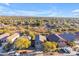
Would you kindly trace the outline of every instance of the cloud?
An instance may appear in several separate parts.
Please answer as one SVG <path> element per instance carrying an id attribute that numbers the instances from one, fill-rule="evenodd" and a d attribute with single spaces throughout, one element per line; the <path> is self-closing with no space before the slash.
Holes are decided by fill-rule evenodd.
<path id="1" fill-rule="evenodd" d="M 73 10 L 72 11 L 72 16 L 79 17 L 79 9 L 75 9 Z"/>
<path id="2" fill-rule="evenodd" d="M 60 12 L 52 9 L 46 10 L 28 10 L 30 11 L 26 10 L 22 10 L 12 9 L 8 7 L 2 6 L 0 6 L 0 15 L 3 16 L 58 16 L 56 15 Z"/>
<path id="3" fill-rule="evenodd" d="M 76 9 L 71 12 L 75 13 L 79 12 L 79 9 Z"/>
<path id="4" fill-rule="evenodd" d="M 13 10 L 15 11 L 11 11 L 15 13 L 15 15 L 22 16 L 46 16 L 50 17 L 53 16 L 57 16 L 59 12 L 60 15 L 60 12 L 52 10 L 43 10 L 39 11 L 35 10 L 28 10 L 30 11 L 24 10 Z"/>
<path id="5" fill-rule="evenodd" d="M 4 3 L 5 5 L 10 6 L 10 3 Z"/>
<path id="6" fill-rule="evenodd" d="M 23 10 L 15 10 L 8 13 L 14 13 L 14 15 L 19 16 L 50 16 L 50 15 L 55 13 L 56 12 L 53 13 L 53 11 L 49 10 L 38 11 L 36 10 L 32 11 L 31 9 L 31 11 Z"/>
<path id="7" fill-rule="evenodd" d="M 0 3 L 0 5 L 8 6 L 12 5 L 9 3 Z"/>

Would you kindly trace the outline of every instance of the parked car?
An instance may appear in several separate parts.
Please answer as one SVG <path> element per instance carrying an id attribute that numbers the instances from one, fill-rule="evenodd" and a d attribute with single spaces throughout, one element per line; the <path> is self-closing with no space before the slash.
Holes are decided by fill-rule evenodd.
<path id="1" fill-rule="evenodd" d="M 75 54 L 78 56 L 79 56 L 79 53 Z"/>
<path id="2" fill-rule="evenodd" d="M 15 53 L 15 56 L 20 56 L 20 53 Z"/>
<path id="3" fill-rule="evenodd" d="M 62 53 L 70 53 L 70 51 L 66 49 L 61 49 L 57 52 Z"/>

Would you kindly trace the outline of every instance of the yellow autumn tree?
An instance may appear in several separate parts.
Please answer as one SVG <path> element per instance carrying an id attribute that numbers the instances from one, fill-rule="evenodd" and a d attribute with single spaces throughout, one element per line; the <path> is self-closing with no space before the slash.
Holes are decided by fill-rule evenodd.
<path id="1" fill-rule="evenodd" d="M 55 42 L 46 41 L 43 45 L 44 47 L 44 51 L 48 51 L 47 52 L 51 51 L 55 51 L 57 47 L 57 43 Z"/>
<path id="2" fill-rule="evenodd" d="M 18 49 L 24 49 L 28 48 L 31 44 L 31 42 L 25 37 L 22 37 L 18 38 L 14 44 L 15 48 Z"/>
<path id="3" fill-rule="evenodd" d="M 7 30 L 6 28 L 2 31 L 5 33 L 9 33 L 10 32 L 8 28 Z"/>
<path id="4" fill-rule="evenodd" d="M 0 29 L 0 33 L 3 33 L 3 30 Z"/>

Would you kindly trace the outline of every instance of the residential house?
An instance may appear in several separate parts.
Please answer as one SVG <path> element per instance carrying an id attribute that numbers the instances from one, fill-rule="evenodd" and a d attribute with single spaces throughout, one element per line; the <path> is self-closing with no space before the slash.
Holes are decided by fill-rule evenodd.
<path id="1" fill-rule="evenodd" d="M 39 33 L 44 33 L 48 30 L 46 28 L 41 26 L 42 27 L 34 27 L 33 30 Z"/>
<path id="2" fill-rule="evenodd" d="M 50 41 L 57 42 L 59 47 L 63 47 L 66 46 L 66 40 L 57 34 L 50 34 L 46 36 L 47 40 Z"/>
<path id="3" fill-rule="evenodd" d="M 74 41 L 76 38 L 75 34 L 67 32 L 63 32 L 65 33 L 59 34 L 59 36 L 68 41 Z"/>
<path id="4" fill-rule="evenodd" d="M 46 39 L 47 38 L 41 35 L 36 35 L 35 38 L 35 48 L 38 52 L 39 51 L 43 50 L 43 45 L 42 44 Z"/>
<path id="5" fill-rule="evenodd" d="M 50 34 L 46 36 L 47 40 L 50 41 L 58 42 L 60 39 L 63 40 L 65 40 L 57 34 Z"/>
<path id="6" fill-rule="evenodd" d="M 14 34 L 8 37 L 7 38 L 7 42 L 9 43 L 13 43 L 19 36 L 20 38 L 20 34 L 18 33 L 14 33 Z"/>
<path id="7" fill-rule="evenodd" d="M 79 40 L 79 32 L 75 32 L 76 40 Z"/>
<path id="8" fill-rule="evenodd" d="M 0 28 L 4 28 L 6 26 L 2 23 L 0 23 Z"/>
<path id="9" fill-rule="evenodd" d="M 74 41 L 78 47 L 79 45 L 79 32 L 75 32 L 76 39 Z"/>
<path id="10" fill-rule="evenodd" d="M 29 39 L 31 42 L 31 36 L 27 35 L 24 36 Z"/>
<path id="11" fill-rule="evenodd" d="M 5 33 L 1 35 L 0 36 L 0 40 L 3 42 L 5 42 L 7 38 L 10 34 L 9 33 Z"/>
<path id="12" fill-rule="evenodd" d="M 56 27 L 56 25 L 54 24 L 49 24 L 47 22 L 45 27 L 49 29 L 55 29 Z"/>

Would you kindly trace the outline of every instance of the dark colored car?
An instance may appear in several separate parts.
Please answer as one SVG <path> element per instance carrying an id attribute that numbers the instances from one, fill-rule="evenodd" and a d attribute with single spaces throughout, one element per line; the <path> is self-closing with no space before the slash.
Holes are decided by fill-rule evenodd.
<path id="1" fill-rule="evenodd" d="M 66 49 L 61 49 L 57 52 L 62 53 L 70 53 L 70 51 Z"/>
<path id="2" fill-rule="evenodd" d="M 75 54 L 78 56 L 79 56 L 79 53 Z"/>
<path id="3" fill-rule="evenodd" d="M 68 53 L 69 53 L 71 52 L 67 49 L 63 49 Z"/>

